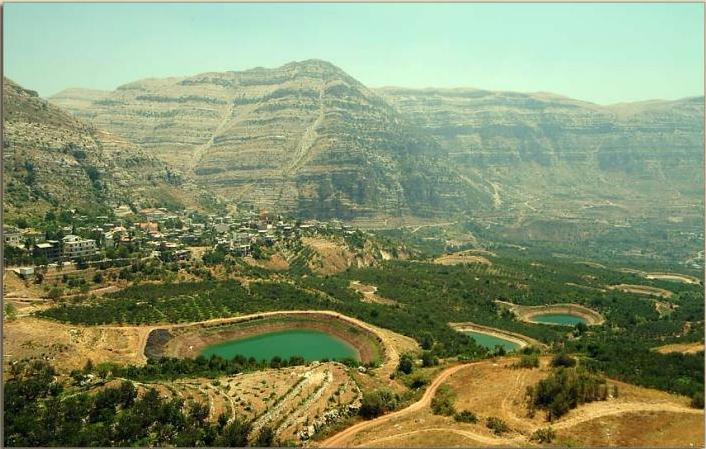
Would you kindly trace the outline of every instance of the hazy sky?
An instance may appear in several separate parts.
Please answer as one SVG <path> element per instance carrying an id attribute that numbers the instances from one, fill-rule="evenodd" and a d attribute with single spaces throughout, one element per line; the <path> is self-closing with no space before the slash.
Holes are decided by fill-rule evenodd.
<path id="1" fill-rule="evenodd" d="M 658 98 L 670 99 L 703 94 L 704 64 L 704 4 L 246 4 L 4 4 L 4 68 L 6 76 L 47 97 L 67 87 L 110 89 L 141 78 L 191 75 L 208 71 L 242 70 L 258 66 L 275 67 L 291 61 L 316 58 L 331 61 L 368 86 L 441 87 L 461 86 L 520 91 L 549 91 L 602 104 Z"/>

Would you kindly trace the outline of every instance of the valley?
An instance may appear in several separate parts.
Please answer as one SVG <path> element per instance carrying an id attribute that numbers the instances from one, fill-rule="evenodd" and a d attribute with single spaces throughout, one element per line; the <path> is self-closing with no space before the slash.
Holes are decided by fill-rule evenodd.
<path id="1" fill-rule="evenodd" d="M 9 446 L 306 446 L 310 447 L 587 446 L 703 446 L 704 336 L 703 97 L 602 106 L 553 94 L 456 89 L 370 88 L 328 61 L 306 60 L 275 67 L 138 80 L 109 91 L 73 88 L 43 99 L 35 92 L 3 78 L 4 243 L 3 366 L 6 401 L 5 442 Z"/>

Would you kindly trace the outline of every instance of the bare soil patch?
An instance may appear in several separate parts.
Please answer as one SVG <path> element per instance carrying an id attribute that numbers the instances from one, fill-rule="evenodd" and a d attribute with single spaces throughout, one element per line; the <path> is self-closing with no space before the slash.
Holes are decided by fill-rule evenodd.
<path id="1" fill-rule="evenodd" d="M 365 302 L 375 303 L 387 305 L 394 305 L 398 304 L 396 301 L 386 298 L 377 295 L 377 287 L 372 285 L 364 284 L 358 281 L 350 281 L 349 287 L 359 292 L 363 295 L 362 301 Z"/>
<path id="2" fill-rule="evenodd" d="M 657 352 L 665 354 L 668 353 L 673 353 L 675 352 L 687 354 L 693 354 L 704 350 L 705 347 L 703 342 L 697 342 L 695 343 L 684 343 L 670 344 L 657 347 L 652 349 Z"/>
<path id="3" fill-rule="evenodd" d="M 493 265 L 491 261 L 485 257 L 474 253 L 479 252 L 476 250 L 468 250 L 470 251 L 465 251 L 441 256 L 435 259 L 434 263 L 445 265 L 470 264 L 480 264 L 489 266 Z"/>
<path id="4" fill-rule="evenodd" d="M 620 284 L 616 285 L 609 286 L 606 288 L 617 290 L 628 293 L 632 293 L 640 295 L 647 296 L 666 298 L 670 298 L 674 294 L 672 292 L 667 290 L 655 287 L 641 285 L 627 284 Z"/>

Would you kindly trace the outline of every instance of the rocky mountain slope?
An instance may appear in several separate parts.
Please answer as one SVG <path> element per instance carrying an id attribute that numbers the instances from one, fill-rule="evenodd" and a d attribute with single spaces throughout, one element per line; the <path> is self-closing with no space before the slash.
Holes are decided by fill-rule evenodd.
<path id="1" fill-rule="evenodd" d="M 654 204 L 656 198 L 668 201 L 685 197 L 698 202 L 703 193 L 704 103 L 703 96 L 673 101 L 653 101 L 603 106 L 546 93 L 527 94 L 510 92 L 496 92 L 472 89 L 418 89 L 384 88 L 377 91 L 409 121 L 432 135 L 459 169 L 476 173 L 499 188 L 499 195 L 517 203 L 535 198 L 536 192 L 542 197 L 557 196 L 603 200 L 632 200 L 640 198 Z"/>
<path id="2" fill-rule="evenodd" d="M 125 85 L 110 93 L 80 90 L 65 91 L 52 98 L 53 102 L 152 151 L 161 158 L 192 172 L 201 183 L 229 198 L 266 207 L 295 210 L 304 215 L 344 217 L 377 213 L 430 215 L 473 207 L 487 207 L 490 203 L 489 187 L 463 179 L 447 161 L 444 151 L 436 141 L 410 125 L 378 95 L 331 64 L 312 60 L 288 64 L 276 69 L 255 69 L 242 72 L 208 73 L 192 77 L 141 81 Z"/>
<path id="3" fill-rule="evenodd" d="M 62 209 L 77 208 L 98 213 L 120 204 L 126 204 L 138 208 L 152 205 L 167 206 L 195 205 L 196 188 L 189 185 L 180 171 L 170 167 L 121 137 L 95 128 L 42 99 L 33 91 L 25 89 L 4 77 L 3 82 L 3 114 L 4 118 L 3 149 L 4 210 L 6 219 L 43 214 L 46 210 L 57 207 Z"/>
<path id="4" fill-rule="evenodd" d="M 190 77 L 142 80 L 122 86 L 111 92 L 71 89 L 54 96 L 51 101 L 102 128 L 120 135 L 191 174 L 206 187 L 236 202 L 296 211 L 301 216 L 342 217 L 385 215 L 441 216 L 459 212 L 486 213 L 520 210 L 535 211 L 543 205 L 570 200 L 577 209 L 620 201 L 642 205 L 701 202 L 703 187 L 703 98 L 602 106 L 545 93 L 528 94 L 467 89 L 369 89 L 333 65 L 323 61 L 309 60 L 271 69 L 258 68 L 240 72 L 206 73 Z"/>

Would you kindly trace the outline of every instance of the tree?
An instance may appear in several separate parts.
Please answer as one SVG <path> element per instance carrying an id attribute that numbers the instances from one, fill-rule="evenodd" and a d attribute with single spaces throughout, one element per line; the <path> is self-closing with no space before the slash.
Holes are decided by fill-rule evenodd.
<path id="1" fill-rule="evenodd" d="M 364 417 L 368 419 L 381 415 L 396 408 L 399 400 L 399 396 L 388 389 L 373 390 L 372 392 L 364 393 L 361 406 L 359 413 Z"/>
<path id="2" fill-rule="evenodd" d="M 248 445 L 248 436 L 251 430 L 251 425 L 238 417 L 225 426 L 220 436 L 215 440 L 215 446 L 226 447 L 244 447 Z"/>
<path id="3" fill-rule="evenodd" d="M 576 360 L 567 354 L 562 352 L 554 356 L 551 362 L 551 366 L 556 367 L 572 367 L 576 365 Z"/>
<path id="4" fill-rule="evenodd" d="M 397 370 L 405 374 L 411 374 L 413 370 L 414 363 L 410 355 L 405 354 L 400 357 L 399 364 Z"/>
<path id="5" fill-rule="evenodd" d="M 421 337 L 420 346 L 421 344 L 422 349 L 427 350 L 433 349 L 432 348 L 434 343 L 434 339 L 431 333 L 429 332 L 424 332 Z"/>
<path id="6" fill-rule="evenodd" d="M 428 367 L 435 366 L 439 364 L 439 360 L 429 351 L 424 351 L 422 354 L 422 366 L 424 367 Z"/>
<path id="7" fill-rule="evenodd" d="M 273 446 L 274 442 L 274 433 L 273 429 L 269 426 L 264 426 L 259 433 L 255 440 L 253 445 L 257 447 L 269 447 Z"/>
<path id="8" fill-rule="evenodd" d="M 57 301 L 62 297 L 63 293 L 63 289 L 60 287 L 52 287 L 47 294 L 47 298 L 48 298 L 54 301 Z"/>
<path id="9" fill-rule="evenodd" d="M 447 385 L 442 385 L 437 389 L 436 393 L 431 402 L 431 408 L 433 413 L 438 415 L 449 416 L 455 415 L 456 411 L 455 410 L 454 404 L 456 396 L 453 390 Z"/>

